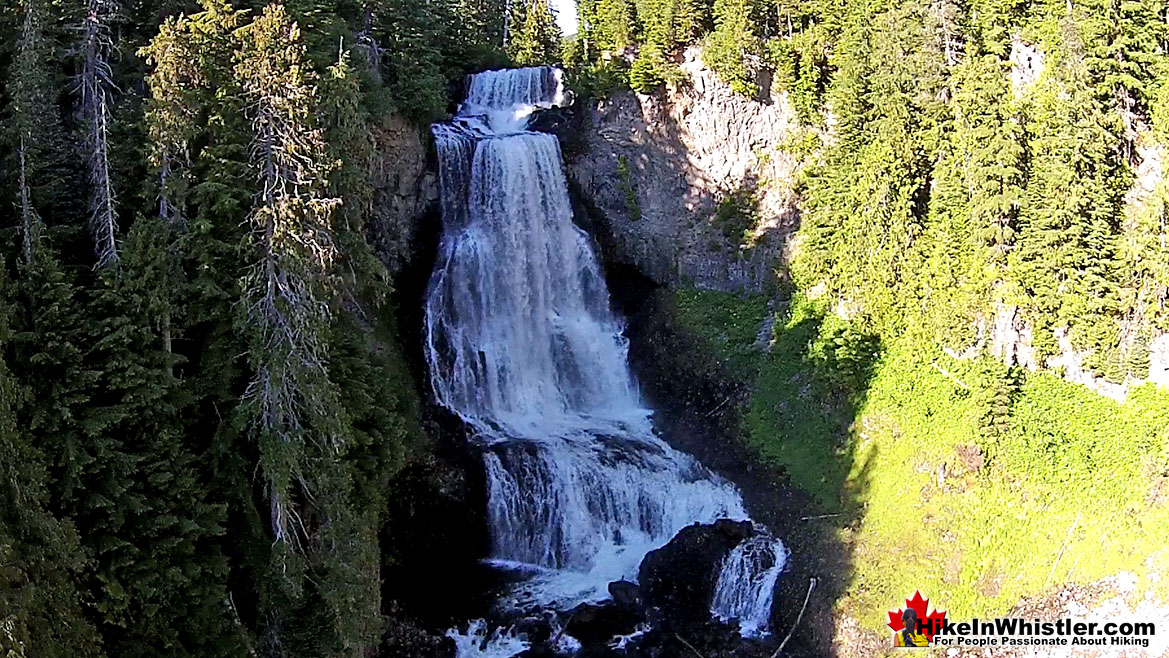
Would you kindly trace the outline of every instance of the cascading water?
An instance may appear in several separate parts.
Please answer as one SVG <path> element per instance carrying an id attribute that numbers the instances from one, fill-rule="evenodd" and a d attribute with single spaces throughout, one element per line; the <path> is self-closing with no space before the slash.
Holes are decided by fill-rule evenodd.
<path id="1" fill-rule="evenodd" d="M 741 629 L 747 634 L 758 634 L 766 631 L 775 586 L 786 561 L 786 552 L 782 544 L 766 536 L 756 536 L 743 541 L 728 554 L 721 568 L 712 605 L 713 614 L 723 620 L 739 618 Z"/>
<path id="2" fill-rule="evenodd" d="M 607 598 L 608 582 L 635 578 L 642 558 L 690 523 L 747 518 L 737 488 L 658 439 L 630 373 L 622 324 L 611 312 L 606 285 L 587 235 L 574 225 L 558 142 L 552 135 L 524 131 L 533 110 L 560 104 L 563 94 L 559 70 L 545 67 L 481 73 L 470 78 L 467 97 L 454 121 L 433 126 L 439 154 L 444 229 L 439 259 L 428 290 L 426 350 L 436 399 L 465 419 L 481 442 L 488 483 L 493 561 L 528 574 L 502 604 L 521 609 L 540 606 L 564 610 L 580 603 Z M 743 618 L 745 630 L 764 631 L 784 550 L 778 539 L 758 537 L 776 557 L 770 562 L 729 555 L 720 575 L 719 591 L 729 587 L 725 605 L 716 600 L 712 613 Z M 479 622 L 463 633 L 454 632 L 460 656 L 503 655 L 522 643 L 510 634 L 491 633 Z M 752 590 L 750 595 L 731 594 L 740 587 Z"/>

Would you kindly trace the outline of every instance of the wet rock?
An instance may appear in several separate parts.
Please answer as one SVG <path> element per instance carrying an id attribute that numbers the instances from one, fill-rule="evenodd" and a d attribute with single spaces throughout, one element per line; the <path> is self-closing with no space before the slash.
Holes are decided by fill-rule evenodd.
<path id="1" fill-rule="evenodd" d="M 579 606 L 571 612 L 565 626 L 565 632 L 579 641 L 583 647 L 605 647 L 613 636 L 631 634 L 644 620 L 644 616 L 638 612 L 612 603 L 597 605 L 585 603 Z"/>
<path id="2" fill-rule="evenodd" d="M 620 655 L 624 658 L 695 658 L 699 655 L 703 658 L 770 658 L 777 645 L 773 639 L 756 640 L 741 637 L 735 625 L 726 625 L 710 619 L 706 622 L 685 629 L 669 630 L 655 629 L 631 640 Z"/>
<path id="3" fill-rule="evenodd" d="M 755 533 L 751 523 L 720 520 L 710 525 L 695 524 L 683 529 L 665 546 L 649 553 L 640 565 L 639 574 L 640 589 L 645 604 L 651 608 L 650 622 L 668 630 L 705 624 L 710 618 L 710 608 L 721 563 L 728 553 L 743 540 Z"/>
<path id="4" fill-rule="evenodd" d="M 539 617 L 526 617 L 516 621 L 512 627 L 512 632 L 524 636 L 528 642 L 534 646 L 546 644 L 550 643 L 553 633 L 553 626 L 548 615 Z"/>
<path id="5" fill-rule="evenodd" d="M 530 119 L 527 128 L 532 131 L 548 133 L 557 137 L 564 155 L 571 158 L 580 153 L 586 148 L 586 129 L 582 122 L 583 114 L 575 104 L 566 106 L 537 110 Z"/>
<path id="6" fill-rule="evenodd" d="M 637 584 L 627 581 L 622 580 L 611 582 L 608 586 L 609 593 L 613 600 L 614 604 L 623 609 L 640 611 L 644 610 L 644 603 L 642 599 L 640 588 Z"/>
<path id="7" fill-rule="evenodd" d="M 452 640 L 424 629 L 410 620 L 392 615 L 387 617 L 387 626 L 380 649 L 380 654 L 386 656 L 411 656 L 417 658 L 455 658 L 456 648 Z"/>

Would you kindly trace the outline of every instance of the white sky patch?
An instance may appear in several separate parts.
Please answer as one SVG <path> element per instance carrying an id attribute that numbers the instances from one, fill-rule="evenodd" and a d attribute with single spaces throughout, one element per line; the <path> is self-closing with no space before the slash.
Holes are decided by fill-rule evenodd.
<path id="1" fill-rule="evenodd" d="M 557 16 L 557 22 L 563 35 L 568 36 L 574 34 L 578 31 L 578 24 L 576 10 L 575 0 L 551 0 L 553 8 Z"/>

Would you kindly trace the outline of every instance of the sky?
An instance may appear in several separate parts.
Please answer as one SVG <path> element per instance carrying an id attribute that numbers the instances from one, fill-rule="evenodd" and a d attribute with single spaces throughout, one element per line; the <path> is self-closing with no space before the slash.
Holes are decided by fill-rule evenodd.
<path id="1" fill-rule="evenodd" d="M 552 5 L 556 12 L 557 16 L 557 20 L 561 30 L 564 35 L 569 35 L 577 33 L 577 20 L 575 4 L 575 0 L 552 0 Z"/>

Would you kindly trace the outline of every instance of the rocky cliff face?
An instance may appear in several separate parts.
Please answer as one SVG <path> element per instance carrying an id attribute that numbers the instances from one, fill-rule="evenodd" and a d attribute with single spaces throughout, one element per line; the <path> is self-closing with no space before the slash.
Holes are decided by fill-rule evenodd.
<path id="1" fill-rule="evenodd" d="M 795 114 L 783 94 L 760 102 L 739 96 L 702 65 L 698 49 L 688 49 L 681 67 L 685 74 L 684 83 L 661 94 L 645 96 L 626 90 L 588 108 L 588 135 L 581 149 L 568 161 L 568 174 L 607 222 L 615 243 L 615 258 L 638 269 L 660 284 L 682 283 L 718 290 L 761 290 L 785 260 L 788 243 L 799 221 L 792 187 L 797 160 L 780 148 L 796 128 Z"/>
<path id="2" fill-rule="evenodd" d="M 376 153 L 371 179 L 374 190 L 372 214 L 368 223 L 371 241 L 393 274 L 400 270 L 408 257 L 424 217 L 436 207 L 438 196 L 436 167 L 429 160 L 429 136 L 424 127 L 417 126 L 395 115 L 388 115 L 374 131 Z"/>

